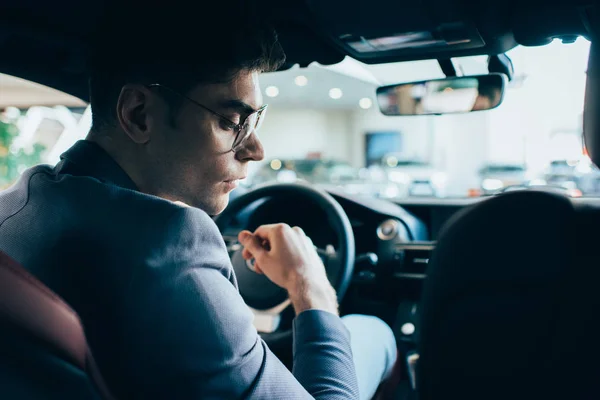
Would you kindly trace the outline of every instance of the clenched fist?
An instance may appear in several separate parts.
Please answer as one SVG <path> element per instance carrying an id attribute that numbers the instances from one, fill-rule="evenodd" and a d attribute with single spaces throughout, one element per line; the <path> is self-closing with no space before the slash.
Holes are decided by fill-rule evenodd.
<path id="1" fill-rule="evenodd" d="M 238 239 L 244 247 L 243 256 L 246 260 L 254 258 L 256 273 L 263 273 L 273 282 L 288 291 L 292 303 L 297 314 L 308 309 L 320 309 L 337 314 L 337 300 L 335 292 L 328 280 L 323 263 L 317 253 L 311 240 L 300 227 L 291 228 L 288 224 L 261 225 L 254 233 L 247 231 L 240 232 Z"/>

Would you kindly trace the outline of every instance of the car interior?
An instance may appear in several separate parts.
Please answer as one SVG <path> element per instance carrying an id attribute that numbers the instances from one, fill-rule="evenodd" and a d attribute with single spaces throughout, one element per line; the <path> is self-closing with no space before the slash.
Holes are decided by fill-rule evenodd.
<path id="1" fill-rule="evenodd" d="M 368 143 L 376 138 L 366 129 L 360 132 L 361 148 L 348 151 L 359 156 L 343 165 L 358 166 L 353 178 L 324 184 L 298 178 L 288 165 L 301 158 L 295 153 L 276 153 L 262 167 L 271 181 L 241 187 L 232 194 L 228 208 L 214 220 L 221 231 L 246 304 L 254 311 L 257 330 L 282 361 L 291 366 L 293 312 L 285 291 L 254 271 L 243 258 L 237 233 L 268 223 L 283 222 L 302 227 L 314 242 L 338 296 L 341 314 L 369 314 L 383 319 L 395 333 L 399 357 L 393 375 L 381 385 L 377 399 L 591 399 L 600 397 L 600 306 L 598 257 L 595 238 L 600 225 L 600 193 L 587 195 L 583 187 L 536 185 L 537 177 L 514 189 L 487 175 L 482 183 L 443 187 L 440 182 L 452 181 L 445 171 L 409 154 L 410 164 L 426 164 L 429 170 L 403 171 L 401 153 L 391 145 L 390 123 L 380 130 L 383 149 L 371 157 Z M 592 0 L 535 1 L 443 0 L 412 1 L 360 0 L 255 0 L 276 29 L 288 59 L 280 71 L 268 74 L 261 83 L 274 106 L 285 97 L 283 79 L 295 87 L 315 79 L 314 70 L 344 69 L 351 76 L 393 65 L 417 69 L 433 64 L 442 75 L 421 80 L 397 72 L 375 84 L 363 78 L 353 89 L 328 90 L 330 102 L 357 90 L 356 112 L 378 113 L 377 117 L 414 124 L 448 124 L 466 132 L 470 120 L 445 118 L 477 117 L 502 110 L 520 84 L 518 64 L 511 61 L 511 50 L 585 44 L 585 55 L 580 110 L 572 114 L 582 120 L 575 139 L 591 162 L 600 166 L 600 5 Z M 0 399 L 114 399 L 85 340 L 85 329 L 74 310 L 8 254 L 0 250 Z M 0 122 L 7 119 L 17 100 L 6 83 L 11 76 L 67 94 L 60 101 L 79 114 L 72 130 L 88 118 L 88 56 L 102 14 L 111 8 L 107 1 L 96 0 L 89 2 L 20 0 L 0 3 L 0 90 Z M 550 103 L 567 96 L 559 82 L 541 82 L 546 87 L 557 86 Z M 470 74 L 460 60 L 475 59 L 486 68 Z M 462 141 L 460 156 L 449 155 L 461 162 L 477 156 L 464 150 L 475 144 Z M 538 118 L 536 105 L 527 101 L 518 107 Z M 524 151 L 534 159 L 545 147 L 533 144 Z M 505 134 L 507 154 L 522 146 Z M 488 163 L 527 165 L 519 160 L 481 160 Z M 327 139 L 322 146 L 333 154 L 341 154 Z M 576 62 L 561 53 L 556 57 L 566 65 Z M 0 124 L 0 164 L 5 144 Z M 481 167 L 472 166 L 473 179 L 479 179 Z M 8 175 L 12 167 L 0 165 L 0 174 Z M 450 146 L 452 140 L 440 139 L 439 147 Z M 0 189 L 9 190 L 15 173 Z M 343 146 L 347 138 L 342 136 L 335 146 Z M 382 173 L 391 180 L 377 180 Z M 352 118 L 367 119 L 366 113 Z M 437 140 L 444 132 L 431 135 Z"/>

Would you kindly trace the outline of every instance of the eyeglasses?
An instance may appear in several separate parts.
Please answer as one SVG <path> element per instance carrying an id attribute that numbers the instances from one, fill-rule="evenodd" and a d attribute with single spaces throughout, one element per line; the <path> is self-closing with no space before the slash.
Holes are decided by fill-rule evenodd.
<path id="1" fill-rule="evenodd" d="M 177 95 L 178 95 L 218 117 L 227 124 L 227 128 L 233 131 L 235 135 L 231 150 L 235 152 L 239 151 L 242 147 L 245 141 L 250 137 L 252 133 L 257 131 L 261 126 L 267 108 L 266 104 L 259 109 L 250 114 L 239 124 L 232 121 L 228 118 L 221 114 L 174 90 L 161 84 L 156 83 L 148 85 L 149 88 L 156 87 L 163 88 Z"/>

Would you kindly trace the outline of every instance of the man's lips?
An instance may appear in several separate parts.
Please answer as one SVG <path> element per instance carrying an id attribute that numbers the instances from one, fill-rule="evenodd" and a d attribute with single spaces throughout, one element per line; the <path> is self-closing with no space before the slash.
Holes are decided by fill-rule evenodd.
<path id="1" fill-rule="evenodd" d="M 224 182 L 230 183 L 238 181 L 245 179 L 246 179 L 245 175 L 244 177 L 231 179 L 229 180 L 225 180 Z"/>

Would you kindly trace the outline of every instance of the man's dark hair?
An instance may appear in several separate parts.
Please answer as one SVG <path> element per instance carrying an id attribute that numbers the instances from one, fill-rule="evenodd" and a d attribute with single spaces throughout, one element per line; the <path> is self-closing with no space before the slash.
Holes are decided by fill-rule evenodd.
<path id="1" fill-rule="evenodd" d="M 501 94 L 500 90 L 498 87 L 496 76 L 483 76 L 479 78 L 478 92 L 480 96 L 483 96 L 488 98 L 493 105 L 498 101 Z"/>
<path id="2" fill-rule="evenodd" d="M 277 70 L 285 62 L 285 55 L 274 30 L 247 6 L 249 2 L 221 0 L 198 10 L 191 10 L 189 5 L 177 0 L 171 0 L 166 8 L 144 4 L 137 7 L 131 2 L 126 10 L 121 6 L 117 12 L 110 13 L 98 30 L 91 61 L 90 94 L 93 122 L 91 131 L 98 132 L 117 126 L 116 105 L 122 87 L 126 84 L 145 84 L 160 83 L 184 94 L 200 83 L 223 83 L 231 81 L 241 71 L 271 72 Z M 177 110 L 180 99 L 170 96 L 171 111 Z"/>

